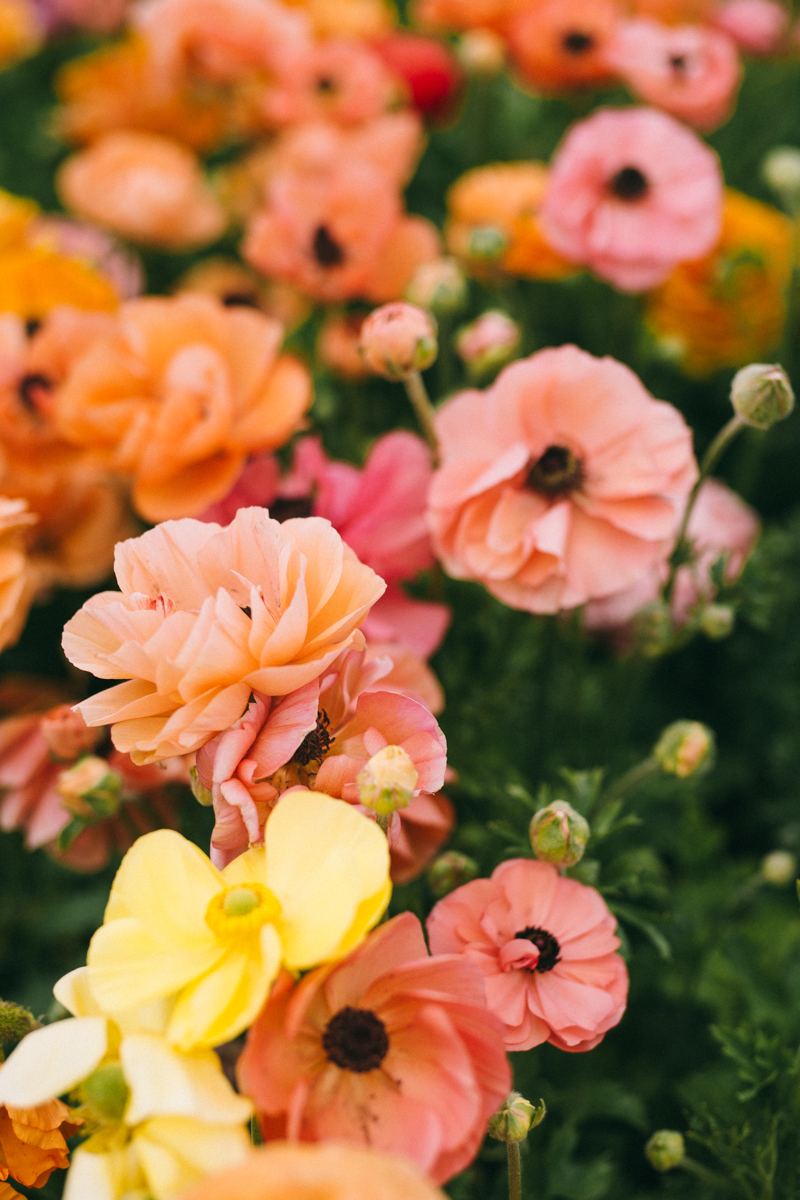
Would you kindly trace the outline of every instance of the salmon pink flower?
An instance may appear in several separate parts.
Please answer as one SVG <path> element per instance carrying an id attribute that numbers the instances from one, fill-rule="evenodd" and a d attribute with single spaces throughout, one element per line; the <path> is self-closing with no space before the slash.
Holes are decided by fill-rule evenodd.
<path id="1" fill-rule="evenodd" d="M 122 22 L 131 0 L 33 0 L 33 6 L 50 31 L 63 26 L 68 26 L 97 33 L 108 33 L 117 28 Z"/>
<path id="2" fill-rule="evenodd" d="M 766 55 L 778 50 L 789 24 L 789 14 L 785 6 L 775 0 L 723 0 L 715 8 L 712 14 L 713 24 L 731 37 L 744 52 L 755 55 Z"/>
<path id="3" fill-rule="evenodd" d="M 470 1163 L 484 1135 L 486 1123 L 510 1089 L 510 1073 L 503 1049 L 499 1021 L 486 1009 L 480 972 L 462 956 L 429 957 L 420 923 L 412 913 L 403 913 L 382 926 L 353 954 L 331 971 L 315 971 L 294 989 L 290 977 L 284 975 L 250 1031 L 239 1065 L 240 1084 L 256 1105 L 266 1139 L 281 1137 L 304 1141 L 345 1141 L 405 1155 L 437 1182 L 445 1181 Z"/>
<path id="4" fill-rule="evenodd" d="M 13 499 L 0 495 L 0 649 L 4 649 L 18 639 L 24 627 L 30 607 L 38 587 L 38 581 L 26 554 L 24 534 L 36 521 L 36 516 L 29 511 L 26 502 L 21 499 Z"/>
<path id="5" fill-rule="evenodd" d="M 396 813 L 397 820 L 392 823 L 388 831 L 390 855 L 390 875 L 393 883 L 400 885 L 410 882 L 420 876 L 451 835 L 456 823 L 455 812 L 451 803 L 443 794 L 421 793 L 413 797 L 409 805 Z"/>
<path id="6" fill-rule="evenodd" d="M 626 1006 L 628 975 L 615 932 L 616 922 L 597 890 L 561 876 L 555 866 L 529 858 L 504 861 L 488 879 L 479 879 L 458 888 L 434 907 L 427 922 L 432 954 L 461 954 L 482 969 L 488 1007 L 504 1021 L 506 1049 L 520 1051 L 547 1041 L 561 1049 L 573 1052 L 590 1050 L 620 1021 Z"/>
<path id="7" fill-rule="evenodd" d="M 398 90 L 397 82 L 378 54 L 365 43 L 357 39 L 333 38 L 320 41 L 308 46 L 298 45 L 287 51 L 277 66 L 274 77 L 258 107 L 268 123 L 278 126 L 318 120 L 328 120 L 345 125 L 352 125 L 375 119 L 387 111 Z"/>
<path id="8" fill-rule="evenodd" d="M 261 509 L 241 509 L 227 528 L 188 519 L 164 524 L 116 547 L 116 572 L 121 592 L 104 592 L 92 598 L 66 626 L 63 645 L 69 660 L 101 678 L 128 680 L 83 702 L 80 709 L 89 726 L 111 724 L 115 746 L 130 751 L 137 765 L 197 750 L 217 733 L 230 728 L 245 712 L 252 691 L 269 696 L 284 696 L 318 679 L 345 649 L 364 647 L 358 625 L 385 587 L 382 581 L 352 553 L 326 521 L 314 518 L 277 523 Z"/>
<path id="9" fill-rule="evenodd" d="M 525 82 L 546 92 L 605 87 L 615 83 L 615 73 L 605 54 L 621 17 L 620 5 L 612 0 L 536 0 L 512 16 L 508 24 L 509 47 L 512 59 Z"/>
<path id="10" fill-rule="evenodd" d="M 724 197 L 722 176 L 716 155 L 687 128 L 664 113 L 649 108 L 601 109 L 572 126 L 556 151 L 551 167 L 548 190 L 542 209 L 543 230 L 554 248 L 568 260 L 587 265 L 599 276 L 625 291 L 644 291 L 663 282 L 677 263 L 702 257 L 712 249 L 720 235 Z"/>
<path id="11" fill-rule="evenodd" d="M 502 602 L 540 614 L 574 607 L 636 582 L 670 554 L 678 530 L 680 511 L 698 475 L 689 430 L 676 408 L 652 398 L 629 368 L 609 358 L 597 359 L 571 345 L 543 350 L 506 368 L 487 391 L 468 390 L 453 397 L 438 410 L 436 422 L 442 460 L 429 492 L 429 520 L 435 547 L 447 571 L 457 578 L 479 579 Z"/>

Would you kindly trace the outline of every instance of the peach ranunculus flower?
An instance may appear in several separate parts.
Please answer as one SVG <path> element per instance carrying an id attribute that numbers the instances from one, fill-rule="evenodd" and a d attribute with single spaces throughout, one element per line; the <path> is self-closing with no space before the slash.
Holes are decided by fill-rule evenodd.
<path id="1" fill-rule="evenodd" d="M 605 54 L 623 14 L 622 6 L 614 0 L 539 0 L 524 7 L 510 18 L 507 33 L 511 58 L 523 83 L 546 92 L 556 92 L 613 86 L 617 74 Z"/>
<path id="2" fill-rule="evenodd" d="M 503 603 L 540 614 L 571 608 L 634 583 L 670 554 L 678 531 L 680 512 L 697 477 L 690 431 L 677 409 L 651 397 L 630 369 L 610 358 L 597 359 L 572 345 L 546 349 L 506 367 L 487 391 L 467 390 L 446 401 L 436 415 L 442 465 L 434 475 L 429 495 L 429 520 L 435 548 L 446 570 L 456 578 L 478 579 Z"/>
<path id="3" fill-rule="evenodd" d="M 76 362 L 56 397 L 58 427 L 73 444 L 92 451 L 110 470 L 133 477 L 133 507 L 152 522 L 197 513 L 229 491 L 250 454 L 282 445 L 297 429 L 312 398 L 309 372 L 295 357 L 279 354 L 283 330 L 277 322 L 248 307 L 227 307 L 209 297 L 186 293 L 171 298 L 149 297 L 127 302 L 107 336 L 96 340 Z"/>
<path id="4" fill-rule="evenodd" d="M 0 495 L 0 649 L 4 649 L 15 642 L 20 636 L 37 589 L 37 580 L 29 565 L 24 542 L 24 531 L 36 521 L 35 515 L 29 512 L 26 502 L 20 499 L 13 499 Z"/>
<path id="5" fill-rule="evenodd" d="M 33 1107 L 17 1107 L 10 1105 L 0 1105 L 0 1200 L 24 1200 L 6 1181 L 10 1179 L 24 1186 L 37 1189 L 44 1187 L 54 1170 L 66 1168 L 69 1164 L 69 1150 L 65 1139 L 73 1136 L 83 1124 L 83 1119 L 58 1099 L 53 1099 Z"/>
<path id="6" fill-rule="evenodd" d="M 440 1184 L 470 1164 L 483 1138 L 487 1122 L 508 1093 L 510 1077 L 499 1021 L 486 1007 L 480 971 L 463 957 L 429 957 L 418 918 L 407 911 L 375 930 L 357 950 L 331 970 L 315 970 L 296 987 L 285 973 L 249 1033 L 238 1069 L 241 1087 L 253 1099 L 266 1140 L 286 1136 L 299 1141 L 343 1141 L 403 1154 Z"/>
<path id="7" fill-rule="evenodd" d="M 435 906 L 426 922 L 433 955 L 462 954 L 483 972 L 488 1008 L 504 1022 L 507 1050 L 524 1051 L 545 1041 L 570 1052 L 590 1050 L 600 1042 L 607 1031 L 620 1022 L 626 1006 L 628 975 L 615 932 L 616 921 L 597 890 L 562 876 L 554 865 L 529 859 L 514 859 L 503 862 L 488 879 L 475 880 L 457 889 Z"/>
<path id="8" fill-rule="evenodd" d="M 717 155 L 691 131 L 668 115 L 655 109 L 630 107 L 622 109 L 601 109 L 571 127 L 554 154 L 542 215 L 544 234 L 555 250 L 626 292 L 644 291 L 662 283 L 677 264 L 709 253 L 720 235 L 723 204 L 723 182 Z"/>
<path id="9" fill-rule="evenodd" d="M 307 121 L 328 120 L 344 125 L 355 125 L 376 119 L 388 111 L 399 92 L 398 81 L 387 68 L 381 58 L 367 43 L 355 38 L 331 38 L 318 41 L 309 46 L 300 45 L 289 48 L 278 64 L 274 75 L 258 104 L 259 111 L 269 125 L 280 127 Z"/>
<path id="10" fill-rule="evenodd" d="M 90 147 L 75 154 L 62 165 L 57 175 L 57 189 L 65 205 L 83 217 L 134 241 L 176 250 L 190 248 L 214 241 L 224 232 L 226 221 L 224 210 L 207 185 L 195 156 L 185 146 L 158 135 L 132 129 L 107 133 Z"/>
<path id="11" fill-rule="evenodd" d="M 240 719 L 254 690 L 269 696 L 284 696 L 315 680 L 348 648 L 362 648 L 364 639 L 357 627 L 386 585 L 360 562 L 326 521 L 314 518 L 276 523 L 262 509 L 242 509 L 227 528 L 188 519 L 168 522 L 116 547 L 116 573 L 121 592 L 104 592 L 90 599 L 65 628 L 63 645 L 70 662 L 104 679 L 128 679 L 78 706 L 89 726 L 112 724 L 114 745 L 141 764 L 192 752 Z"/>
<path id="12" fill-rule="evenodd" d="M 388 32 L 394 27 L 397 17 L 396 10 L 389 0 L 338 0 L 335 5 L 326 0 L 287 0 L 290 6 L 300 8 L 310 20 L 314 33 L 319 37 L 346 37 L 372 39 Z"/>
<path id="13" fill-rule="evenodd" d="M 44 28 L 36 9 L 36 5 L 27 0 L 0 0 L 0 70 L 35 53 L 40 47 L 43 40 Z"/>
<path id="14" fill-rule="evenodd" d="M 253 1152 L 242 1165 L 222 1173 L 208 1176 L 188 1193 L 182 1200 L 319 1200 L 324 1194 L 325 1200 L 382 1200 L 446 1200 L 445 1196 L 405 1158 L 381 1153 L 374 1149 L 344 1144 L 299 1145 L 287 1143 L 274 1143 Z"/>
<path id="15" fill-rule="evenodd" d="M 608 57 L 637 98 L 664 110 L 703 131 L 709 131 L 724 123 L 731 116 L 742 75 L 742 68 L 735 44 L 724 32 L 704 26 L 667 26 L 646 17 L 622 23 L 608 52 Z"/>
<path id="16" fill-rule="evenodd" d="M 746 53 L 756 55 L 767 55 L 778 51 L 789 24 L 789 13 L 784 5 L 776 0 L 723 0 L 715 6 L 712 16 L 713 24 L 728 35 Z"/>

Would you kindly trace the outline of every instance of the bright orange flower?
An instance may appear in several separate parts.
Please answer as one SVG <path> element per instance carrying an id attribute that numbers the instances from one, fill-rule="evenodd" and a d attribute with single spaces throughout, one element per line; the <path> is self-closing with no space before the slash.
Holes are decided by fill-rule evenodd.
<path id="1" fill-rule="evenodd" d="M 530 0 L 415 0 L 412 10 L 415 23 L 427 28 L 459 30 L 477 28 L 491 28 L 503 31 L 511 15 L 530 4 Z"/>
<path id="2" fill-rule="evenodd" d="M 0 0 L 0 69 L 5 67 L 36 52 L 40 45 L 43 37 L 43 31 L 37 16 L 35 6 L 25 0 Z"/>
<path id="3" fill-rule="evenodd" d="M 714 0 L 633 0 L 632 8 L 636 15 L 649 16 L 668 24 L 701 24 L 709 21 L 713 10 L 716 6 Z"/>
<path id="4" fill-rule="evenodd" d="M 73 1135 L 84 1122 L 58 1099 L 54 1099 L 32 1108 L 0 1107 L 0 1180 L 12 1179 L 27 1187 L 42 1188 L 54 1170 L 66 1168 L 69 1164 L 69 1154 L 65 1138 Z M 20 1195 L 8 1184 L 0 1183 L 0 1200 L 13 1200 Z"/>
<path id="5" fill-rule="evenodd" d="M 397 15 L 391 0 L 336 0 L 335 4 L 327 0 L 287 0 L 290 7 L 298 7 L 305 11 L 311 22 L 314 32 L 319 36 L 345 36 L 369 39 L 388 32 L 395 24 Z"/>
<path id="6" fill-rule="evenodd" d="M 612 39 L 622 12 L 621 6 L 613 0 L 538 0 L 514 15 L 509 21 L 508 32 L 511 57 L 526 83 L 545 92 L 603 87 L 613 84 L 615 73 L 608 63 L 605 52 Z"/>
<path id="7" fill-rule="evenodd" d="M 25 550 L 22 531 L 37 519 L 28 510 L 24 500 L 10 499 L 0 494 L 0 650 L 14 643 L 22 631 L 36 588 Z"/>

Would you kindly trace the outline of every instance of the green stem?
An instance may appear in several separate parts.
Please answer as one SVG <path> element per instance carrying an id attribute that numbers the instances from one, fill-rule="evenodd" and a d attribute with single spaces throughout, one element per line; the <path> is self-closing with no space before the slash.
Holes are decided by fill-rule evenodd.
<path id="1" fill-rule="evenodd" d="M 648 779 L 660 772 L 660 765 L 654 757 L 650 756 L 633 767 L 619 778 L 616 782 L 611 784 L 603 797 L 599 808 L 605 808 L 609 803 L 622 798 L 629 792 L 634 790 Z"/>
<path id="2" fill-rule="evenodd" d="M 419 371 L 410 373 L 404 380 L 405 387 L 423 434 L 433 451 L 435 456 L 438 456 L 438 442 L 434 422 L 435 411 L 429 397 L 420 373 Z"/>
<path id="3" fill-rule="evenodd" d="M 520 1142 L 507 1142 L 508 1168 L 509 1192 L 509 1200 L 521 1200 L 522 1195 L 521 1186 L 521 1167 Z"/>
<path id="4" fill-rule="evenodd" d="M 685 1170 L 710 1187 L 718 1190 L 731 1191 L 731 1185 L 724 1177 L 706 1167 L 687 1156 L 680 1163 L 681 1168 Z"/>

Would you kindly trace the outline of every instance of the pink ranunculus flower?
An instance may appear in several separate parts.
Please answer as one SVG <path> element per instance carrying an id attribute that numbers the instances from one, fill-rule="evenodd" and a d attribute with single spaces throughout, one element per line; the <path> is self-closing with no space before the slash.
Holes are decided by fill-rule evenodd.
<path id="1" fill-rule="evenodd" d="M 730 36 L 744 52 L 755 55 L 765 55 L 773 53 L 779 49 L 787 30 L 789 22 L 789 13 L 784 5 L 774 0 L 723 0 L 713 11 L 712 18 L 714 25 Z"/>
<path id="2" fill-rule="evenodd" d="M 96 33 L 108 33 L 118 28 L 121 23 L 130 4 L 130 0 L 33 0 L 33 7 L 49 32 L 67 26 Z"/>
<path id="3" fill-rule="evenodd" d="M 359 625 L 386 585 L 350 550 L 326 520 L 311 518 L 277 523 L 261 508 L 240 509 L 228 528 L 187 518 L 168 522 L 116 546 L 115 569 L 121 592 L 104 592 L 90 599 L 65 628 L 63 646 L 71 663 L 102 678 L 127 680 L 84 701 L 79 707 L 89 726 L 112 724 L 113 743 L 140 764 L 194 751 L 241 718 L 253 691 L 268 696 L 284 696 L 318 679 L 347 648 L 364 648 Z"/>
<path id="4" fill-rule="evenodd" d="M 398 821 L 389 829 L 390 875 L 393 883 L 400 885 L 413 881 L 423 872 L 448 839 L 455 826 L 456 818 L 452 803 L 442 794 L 421 793 L 414 797 L 407 807 L 397 811 Z"/>
<path id="5" fill-rule="evenodd" d="M 313 971 L 296 988 L 285 973 L 250 1031 L 237 1071 L 243 1091 L 253 1099 L 266 1139 L 356 1142 L 405 1155 L 441 1184 L 469 1164 L 480 1146 L 487 1122 L 510 1090 L 510 1073 L 503 1046 L 500 1022 L 486 1008 L 480 972 L 462 956 L 429 957 L 419 920 L 407 911 L 375 930 L 357 950 L 335 968 Z"/>
<path id="6" fill-rule="evenodd" d="M 735 43 L 724 32 L 705 26 L 667 25 L 650 18 L 643 17 L 622 23 L 608 52 L 609 60 L 638 98 L 670 113 L 703 131 L 711 131 L 730 117 L 742 75 L 742 69 Z"/>
<path id="7" fill-rule="evenodd" d="M 442 460 L 429 492 L 429 520 L 436 550 L 445 568 L 453 577 L 480 580 L 492 594 L 511 606 L 542 614 L 572 608 L 636 583 L 670 554 L 678 529 L 680 512 L 697 477 L 690 431 L 677 409 L 651 397 L 630 369 L 610 358 L 597 359 L 572 345 L 545 349 L 506 368 L 489 389 L 461 391 L 438 410 L 436 422 Z"/>
<path id="8" fill-rule="evenodd" d="M 691 131 L 667 114 L 652 108 L 601 109 L 571 127 L 554 154 L 541 215 L 544 233 L 553 248 L 569 260 L 589 267 L 594 273 L 624 291 L 639 292 L 663 283 L 677 263 L 697 259 L 711 251 L 720 236 L 723 207 L 723 179 L 716 154 Z"/>
<path id="9" fill-rule="evenodd" d="M 504 1021 L 506 1049 L 520 1052 L 546 1041 L 562 1049 L 574 1052 L 591 1050 L 622 1017 L 627 1003 L 628 973 L 620 953 L 615 920 L 597 890 L 560 875 L 553 865 L 528 858 L 503 861 L 489 879 L 478 879 L 455 890 L 436 905 L 428 918 L 429 939 L 433 955 L 460 953 L 479 966 L 483 974 L 488 1007 Z"/>
<path id="10" fill-rule="evenodd" d="M 280 126 L 318 120 L 328 120 L 344 125 L 355 125 L 378 118 L 387 111 L 398 92 L 398 82 L 375 51 L 366 43 L 354 38 L 328 38 L 308 46 L 298 45 L 290 48 L 277 65 L 276 72 L 259 105 L 260 111 L 269 124 Z"/>

